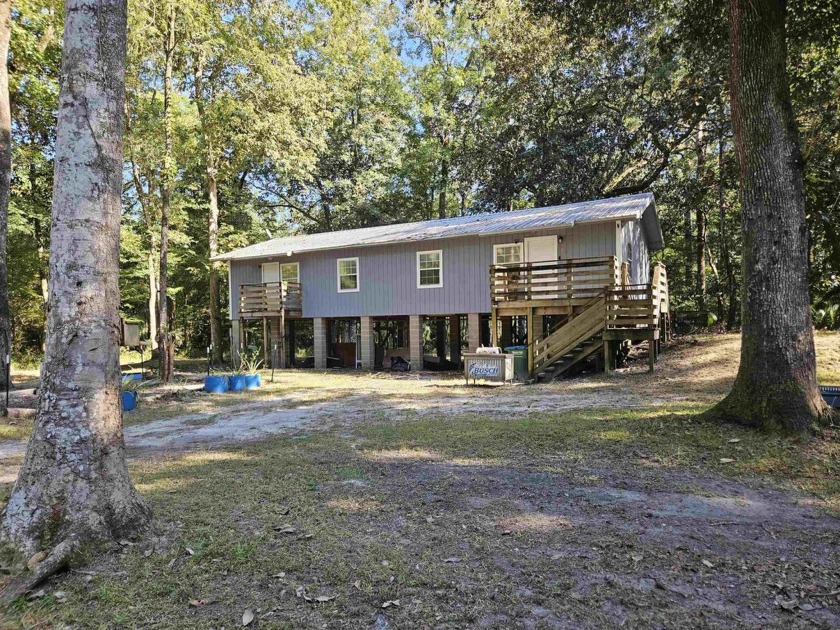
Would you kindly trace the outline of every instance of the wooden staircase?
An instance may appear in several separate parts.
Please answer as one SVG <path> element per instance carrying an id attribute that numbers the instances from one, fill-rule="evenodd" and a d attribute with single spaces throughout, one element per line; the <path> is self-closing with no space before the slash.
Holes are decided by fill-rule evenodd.
<path id="1" fill-rule="evenodd" d="M 606 325 L 606 293 L 600 293 L 590 300 L 579 314 L 543 338 L 536 341 L 534 347 L 534 373 L 537 381 L 548 381 L 564 373 L 584 359 L 602 348 L 602 333 Z"/>

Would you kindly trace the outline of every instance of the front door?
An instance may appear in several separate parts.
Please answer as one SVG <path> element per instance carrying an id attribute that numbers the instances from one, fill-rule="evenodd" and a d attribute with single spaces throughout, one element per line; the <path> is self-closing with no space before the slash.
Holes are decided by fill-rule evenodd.
<path id="1" fill-rule="evenodd" d="M 558 237 L 552 236 L 529 237 L 524 239 L 524 256 L 527 263 L 553 262 L 558 260 Z M 559 271 L 555 268 L 549 267 L 545 269 L 538 269 L 531 272 L 530 293 L 530 299 L 557 299 L 558 284 L 552 280 L 558 278 Z"/>
<path id="2" fill-rule="evenodd" d="M 266 284 L 271 283 L 280 283 L 280 266 L 278 262 L 274 262 L 272 263 L 264 263 L 262 266 L 262 283 Z"/>
<path id="3" fill-rule="evenodd" d="M 539 237 L 533 237 L 525 238 L 525 262 L 531 262 L 556 261 L 558 258 L 558 240 L 557 236 L 541 236 Z"/>

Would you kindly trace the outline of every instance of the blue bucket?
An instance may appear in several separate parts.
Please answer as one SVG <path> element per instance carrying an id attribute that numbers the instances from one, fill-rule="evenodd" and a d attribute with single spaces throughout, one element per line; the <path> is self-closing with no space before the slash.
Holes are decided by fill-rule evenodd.
<path id="1" fill-rule="evenodd" d="M 133 372 L 129 373 L 122 373 L 122 382 L 134 380 L 141 381 L 143 376 L 141 372 Z"/>
<path id="2" fill-rule="evenodd" d="M 243 391 L 246 386 L 246 374 L 234 374 L 229 377 L 229 387 L 230 391 L 236 392 Z"/>
<path id="3" fill-rule="evenodd" d="M 218 376 L 209 376 L 205 377 L 204 386 L 204 390 L 209 393 L 223 393 L 229 390 L 229 386 L 228 377 L 223 375 Z"/>
<path id="4" fill-rule="evenodd" d="M 130 411 L 135 409 L 137 404 L 137 393 L 129 391 L 121 391 L 122 407 L 123 411 Z"/>
<path id="5" fill-rule="evenodd" d="M 261 385 L 261 376 L 258 372 L 253 374 L 245 374 L 245 389 L 249 390 L 253 390 L 258 389 Z"/>

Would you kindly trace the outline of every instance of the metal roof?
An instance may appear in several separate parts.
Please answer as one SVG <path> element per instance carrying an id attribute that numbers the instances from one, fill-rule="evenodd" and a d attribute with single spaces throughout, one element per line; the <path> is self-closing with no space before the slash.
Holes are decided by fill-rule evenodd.
<path id="1" fill-rule="evenodd" d="M 296 236 L 280 237 L 242 248 L 217 256 L 212 260 L 239 260 L 354 247 L 379 245 L 410 241 L 422 241 L 469 236 L 476 236 L 571 227 L 577 224 L 604 221 L 642 219 L 642 226 L 649 249 L 654 250 L 663 249 L 662 233 L 656 213 L 654 197 L 651 192 L 633 195 L 554 206 L 493 213 L 477 214 L 459 217 Z"/>

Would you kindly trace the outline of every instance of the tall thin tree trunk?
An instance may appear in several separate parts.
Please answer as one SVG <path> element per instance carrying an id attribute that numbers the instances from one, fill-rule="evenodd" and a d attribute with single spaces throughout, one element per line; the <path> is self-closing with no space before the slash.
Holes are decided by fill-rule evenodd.
<path id="1" fill-rule="evenodd" d="M 205 180 L 208 197 L 208 236 L 210 264 L 209 271 L 209 303 L 211 350 L 211 362 L 220 362 L 222 357 L 222 331 L 220 307 L 219 263 L 212 260 L 218 253 L 219 208 L 218 203 L 218 191 L 213 143 L 208 131 L 208 126 L 204 99 L 203 68 L 203 59 L 200 55 L 195 72 L 195 98 L 203 134 L 205 155 Z"/>
<path id="2" fill-rule="evenodd" d="M 730 0 L 731 91 L 733 123 L 743 211 L 742 342 L 740 367 L 730 395 L 709 412 L 710 416 L 765 429 L 796 433 L 813 433 L 830 420 L 832 414 L 818 391 L 808 283 L 808 244 L 801 158 L 786 69 L 785 3 L 781 0 Z"/>
<path id="3" fill-rule="evenodd" d="M 0 537 L 24 552 L 48 551 L 46 558 L 5 590 L 6 601 L 57 571 L 79 545 L 90 539 L 109 539 L 131 535 L 148 526 L 151 513 L 138 496 L 130 480 L 125 458 L 121 417 L 119 345 L 119 247 L 122 182 L 122 146 L 126 29 L 126 0 L 67 0 L 57 130 L 50 256 L 51 285 L 48 321 L 48 341 L 36 419 L 22 468 L 3 514 Z"/>
<path id="4" fill-rule="evenodd" d="M 440 191 L 438 201 L 438 218 L 442 219 L 446 218 L 447 210 L 447 191 L 449 175 L 449 165 L 448 160 L 444 159 L 441 164 L 441 180 Z"/>
<path id="5" fill-rule="evenodd" d="M 696 221 L 696 291 L 698 307 L 701 317 L 702 325 L 706 325 L 706 215 L 703 201 L 697 203 L 695 211 Z M 698 125 L 696 149 L 697 161 L 697 175 L 701 190 L 700 196 L 701 200 L 705 197 L 705 148 L 703 124 L 702 120 Z"/>
<path id="6" fill-rule="evenodd" d="M 154 244 L 154 235 L 150 233 L 150 245 L 147 255 L 149 294 L 148 306 L 149 318 L 149 339 L 152 350 L 158 348 L 157 303 L 157 298 L 159 287 L 157 277 L 157 263 L 156 248 Z"/>
<path id="7" fill-rule="evenodd" d="M 718 214 L 721 249 L 721 256 L 723 260 L 727 279 L 728 301 L 726 324 L 727 330 L 734 328 L 736 323 L 737 309 L 737 287 L 734 270 L 730 253 L 728 231 L 726 225 L 726 211 L 724 169 L 724 144 L 723 137 L 718 137 Z"/>
<path id="8" fill-rule="evenodd" d="M 8 230 L 8 216 L 11 176 L 11 119 L 7 60 L 11 33 L 11 20 L 10 16 L 11 0 L 0 0 L 0 365 L 4 365 L 11 354 L 11 318 L 8 288 L 7 244 Z"/>
<path id="9" fill-rule="evenodd" d="M 169 229 L 173 160 L 172 156 L 173 148 L 172 113 L 171 109 L 172 85 L 175 45 L 175 5 L 170 1 L 165 46 L 164 95 L 164 114 L 165 146 L 163 172 L 161 188 L 161 221 L 159 291 L 158 306 L 159 310 L 158 337 L 159 376 L 163 383 L 168 383 L 172 375 L 174 363 L 174 345 L 170 324 L 169 303 L 167 297 L 167 277 L 168 269 Z"/>
<path id="10" fill-rule="evenodd" d="M 46 316 L 48 311 L 49 295 L 48 272 L 49 260 L 44 245 L 44 236 L 42 232 L 41 220 L 37 217 L 33 219 L 33 231 L 37 246 L 38 271 L 39 281 L 44 318 L 44 324 L 42 346 L 41 350 L 45 352 L 46 334 Z"/>

